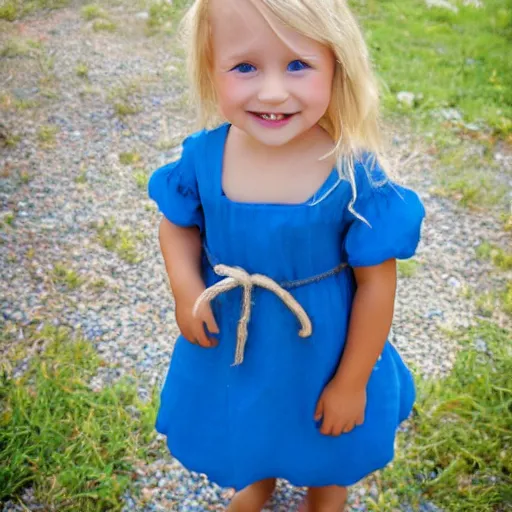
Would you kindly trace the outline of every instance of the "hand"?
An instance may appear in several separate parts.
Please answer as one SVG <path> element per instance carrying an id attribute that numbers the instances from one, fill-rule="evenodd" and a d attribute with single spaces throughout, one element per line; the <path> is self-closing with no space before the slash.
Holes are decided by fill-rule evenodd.
<path id="1" fill-rule="evenodd" d="M 175 294 L 176 310 L 176 321 L 183 336 L 191 343 L 196 343 L 204 348 L 211 348 L 217 346 L 218 342 L 215 338 L 208 336 L 205 325 L 210 333 L 217 334 L 220 332 L 209 303 L 203 303 L 195 315 L 193 315 L 193 308 L 196 301 L 199 296 L 204 290 L 204 285 L 201 289 L 194 290 L 191 286 L 184 291 Z"/>
<path id="2" fill-rule="evenodd" d="M 314 420 L 318 421 L 322 418 L 322 424 L 320 430 L 322 434 L 327 435 L 338 436 L 342 433 L 348 433 L 356 426 L 363 425 L 366 403 L 366 389 L 350 389 L 347 385 L 342 385 L 334 379 L 329 382 L 323 391 L 317 404 Z"/>

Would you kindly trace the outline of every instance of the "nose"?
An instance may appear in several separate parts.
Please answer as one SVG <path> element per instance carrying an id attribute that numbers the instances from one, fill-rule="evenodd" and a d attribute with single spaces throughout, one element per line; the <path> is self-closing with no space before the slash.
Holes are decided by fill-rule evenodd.
<path id="1" fill-rule="evenodd" d="M 286 85 L 285 77 L 281 74 L 277 72 L 271 72 L 264 75 L 261 86 L 259 90 L 258 97 L 259 101 L 263 103 L 274 104 L 278 104 L 282 103 L 288 99 L 289 95 Z"/>

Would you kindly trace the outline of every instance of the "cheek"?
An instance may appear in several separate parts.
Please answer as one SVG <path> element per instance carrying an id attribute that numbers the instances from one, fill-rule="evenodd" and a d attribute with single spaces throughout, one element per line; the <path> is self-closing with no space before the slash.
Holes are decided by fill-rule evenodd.
<path id="1" fill-rule="evenodd" d="M 315 75 L 310 78 L 307 85 L 308 93 L 307 98 L 310 105 L 320 109 L 326 110 L 330 102 L 332 86 L 332 80 L 329 76 L 323 75 Z"/>
<path id="2" fill-rule="evenodd" d="M 247 99 L 249 95 L 247 83 L 231 74 L 228 74 L 217 77 L 215 85 L 220 109 L 225 114 L 233 109 L 241 106 Z"/>

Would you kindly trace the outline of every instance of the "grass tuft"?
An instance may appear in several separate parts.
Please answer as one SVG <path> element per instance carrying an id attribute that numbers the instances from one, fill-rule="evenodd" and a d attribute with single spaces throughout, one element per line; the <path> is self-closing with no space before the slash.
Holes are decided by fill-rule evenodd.
<path id="1" fill-rule="evenodd" d="M 400 437 L 404 445 L 393 464 L 382 472 L 380 484 L 383 491 L 382 501 L 390 506 L 398 497 L 401 503 L 408 502 L 417 507 L 421 499 L 427 498 L 445 509 L 463 512 L 496 512 L 512 501 L 512 355 L 509 332 L 489 322 L 484 322 L 462 334 L 459 340 L 463 348 L 459 354 L 451 374 L 443 380 L 418 381 L 418 398 L 408 435 Z M 393 509 L 382 505 L 378 510 L 386 511 Z"/>
<path id="2" fill-rule="evenodd" d="M 406 278 L 410 278 L 414 276 L 417 272 L 419 267 L 420 267 L 420 263 L 415 260 L 412 259 L 408 260 L 401 260 L 397 262 L 397 266 L 398 272 L 400 277 Z"/>
<path id="3" fill-rule="evenodd" d="M 89 70 L 88 65 L 82 62 L 80 62 L 75 66 L 75 71 L 78 77 L 83 78 L 87 78 L 88 76 Z"/>
<path id="4" fill-rule="evenodd" d="M 159 31 L 167 29 L 171 31 L 174 29 L 182 14 L 184 9 L 189 4 L 188 0 L 177 0 L 170 2 L 158 0 L 152 4 L 149 9 L 149 17 L 147 22 L 149 34 L 153 34 Z"/>
<path id="5" fill-rule="evenodd" d="M 54 265 L 53 272 L 53 278 L 56 283 L 65 286 L 67 289 L 72 290 L 77 288 L 83 284 L 83 279 L 74 270 L 67 268 L 67 266 L 63 264 L 58 263 Z"/>
<path id="6" fill-rule="evenodd" d="M 141 156 L 139 153 L 135 152 L 122 152 L 119 156 L 119 160 L 122 165 L 131 165 L 139 163 L 141 160 Z"/>
<path id="7" fill-rule="evenodd" d="M 134 173 L 134 178 L 137 185 L 141 190 L 147 190 L 149 179 L 149 175 L 147 171 L 146 171 L 141 170 Z"/>
<path id="8" fill-rule="evenodd" d="M 125 261 L 132 264 L 139 263 L 142 259 L 137 248 L 137 240 L 141 237 L 134 234 L 127 229 L 116 226 L 114 218 L 111 218 L 96 226 L 98 237 L 103 246 L 108 250 L 116 253 Z"/>
<path id="9" fill-rule="evenodd" d="M 103 19 L 102 18 L 94 20 L 92 27 L 95 32 L 103 31 L 112 32 L 116 31 L 117 27 L 117 25 L 112 21 L 107 19 Z"/>
<path id="10" fill-rule="evenodd" d="M 84 19 L 88 21 L 100 18 L 107 18 L 107 12 L 97 4 L 89 4 L 83 6 L 81 10 L 81 14 Z"/>
<path id="11" fill-rule="evenodd" d="M 476 249 L 476 254 L 479 259 L 490 260 L 497 267 L 503 270 L 512 270 L 512 253 L 506 251 L 484 240 Z"/>
<path id="12" fill-rule="evenodd" d="M 36 498 L 46 510 L 98 512 L 107 510 L 118 511 L 122 509 L 121 497 L 130 484 L 133 460 L 137 457 L 145 458 L 144 447 L 151 441 L 156 408 L 154 399 L 149 403 L 143 403 L 138 399 L 136 383 L 127 379 L 100 390 L 92 390 L 88 384 L 103 363 L 90 343 L 80 340 L 72 340 L 66 330 L 46 327 L 36 336 L 46 347 L 43 353 L 32 360 L 26 373 L 21 378 L 13 378 L 5 371 L 0 377 L 0 500 L 20 500 L 24 489 L 32 488 Z"/>
<path id="13" fill-rule="evenodd" d="M 41 125 L 38 130 L 37 135 L 38 140 L 42 146 L 47 147 L 51 147 L 55 145 L 56 141 L 56 136 L 60 129 L 57 126 L 48 124 L 49 125 Z"/>

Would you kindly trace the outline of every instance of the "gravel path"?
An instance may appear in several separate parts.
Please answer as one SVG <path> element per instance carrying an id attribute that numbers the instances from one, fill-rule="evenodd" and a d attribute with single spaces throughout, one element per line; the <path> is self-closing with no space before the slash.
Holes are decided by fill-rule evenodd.
<path id="1" fill-rule="evenodd" d="M 146 397 L 150 388 L 164 378 L 177 328 L 157 240 L 158 212 L 147 198 L 143 184 L 144 174 L 177 156 L 177 142 L 192 129 L 190 115 L 184 106 L 180 61 L 170 39 L 159 36 L 148 38 L 145 34 L 145 14 L 121 6 L 110 11 L 119 28 L 115 33 L 97 32 L 80 15 L 79 9 L 64 9 L 13 23 L 0 23 L 0 87 L 0 138 L 20 137 L 17 145 L 1 147 L 0 174 L 0 197 L 3 226 L 0 232 L 0 320 L 7 331 L 17 331 L 22 342 L 24 325 L 47 321 L 81 330 L 107 361 L 116 363 L 115 369 L 104 369 L 92 384 L 101 388 L 125 373 L 134 372 L 142 378 L 141 395 Z M 400 279 L 397 308 L 392 338 L 408 362 L 417 366 L 424 375 L 441 375 L 450 368 L 457 348 L 445 331 L 473 323 L 479 314 L 474 301 L 462 297 L 467 289 L 482 291 L 502 287 L 504 275 L 476 258 L 475 247 L 484 240 L 505 247 L 511 242 L 488 214 L 464 211 L 450 202 L 431 195 L 433 159 L 403 129 L 395 135 L 393 156 L 404 182 L 416 187 L 429 211 L 417 260 L 420 264 L 412 277 Z M 163 459 L 137 470 L 140 496 L 127 496 L 125 511 L 222 511 L 230 492 L 208 484 L 201 475 L 189 475 L 161 449 Z M 273 510 L 291 511 L 301 498 L 301 492 L 282 483 Z M 376 494 L 376 488 L 363 484 L 352 489 L 350 511 L 367 510 L 359 500 L 368 493 Z M 75 289 L 68 289 L 54 267 L 74 270 L 83 282 Z M 115 101 L 131 101 L 139 112 L 122 118 L 115 113 Z M 511 176 L 512 156 L 504 150 L 498 155 L 505 175 Z M 122 165 L 119 154 L 136 151 L 142 159 L 133 165 Z M 113 241 L 117 235 L 121 239 L 119 252 L 107 249 L 100 239 Z M 78 64 L 88 66 L 88 79 L 77 75 Z M 55 127 L 55 144 L 51 147 L 51 136 L 41 127 Z M 7 357 L 12 347 L 0 347 L 0 358 Z M 508 320 L 496 313 L 496 321 L 504 325 Z M 27 495 L 29 510 L 38 509 Z M 6 504 L 4 512 L 18 508 Z M 122 259 L 141 258 L 136 263 Z M 13 371 L 23 372 L 23 363 Z M 425 511 L 436 509 L 425 503 Z"/>

